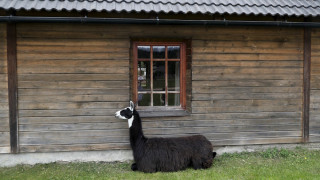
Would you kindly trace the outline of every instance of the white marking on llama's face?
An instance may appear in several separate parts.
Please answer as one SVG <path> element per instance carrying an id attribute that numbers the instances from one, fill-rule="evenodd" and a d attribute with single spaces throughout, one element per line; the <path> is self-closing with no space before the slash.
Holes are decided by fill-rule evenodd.
<path id="1" fill-rule="evenodd" d="M 133 102 L 131 100 L 130 102 L 130 106 L 126 108 L 125 108 L 122 110 L 120 110 L 115 113 L 115 117 L 119 119 L 126 120 L 128 120 L 128 124 L 129 128 L 131 127 L 133 122 L 134 118 L 133 114 L 134 108 L 135 107 Z"/>
<path id="2" fill-rule="evenodd" d="M 129 119 L 127 118 L 126 117 L 121 115 L 121 111 L 125 111 L 127 108 L 125 108 L 125 109 L 117 111 L 115 114 L 115 117 L 119 119 L 125 120 Z"/>
<path id="3" fill-rule="evenodd" d="M 119 119 L 126 120 L 128 120 L 128 124 L 129 128 L 131 127 L 134 119 L 133 112 L 133 108 L 129 107 L 126 108 L 122 109 L 124 110 L 120 110 L 115 113 L 115 117 Z"/>

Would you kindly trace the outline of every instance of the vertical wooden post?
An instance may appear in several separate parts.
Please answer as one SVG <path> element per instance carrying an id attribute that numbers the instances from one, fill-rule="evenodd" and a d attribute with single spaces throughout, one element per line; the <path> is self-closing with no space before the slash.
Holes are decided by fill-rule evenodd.
<path id="1" fill-rule="evenodd" d="M 18 134 L 17 103 L 17 53 L 16 32 L 16 24 L 14 23 L 7 23 L 7 62 L 8 84 L 8 91 L 9 113 L 10 135 L 10 139 L 11 153 L 18 153 Z"/>
<path id="2" fill-rule="evenodd" d="M 310 81 L 311 61 L 311 28 L 305 28 L 304 31 L 304 62 L 303 87 L 304 85 L 303 94 L 303 140 L 304 142 L 308 142 L 309 140 L 309 120 L 310 96 Z"/>

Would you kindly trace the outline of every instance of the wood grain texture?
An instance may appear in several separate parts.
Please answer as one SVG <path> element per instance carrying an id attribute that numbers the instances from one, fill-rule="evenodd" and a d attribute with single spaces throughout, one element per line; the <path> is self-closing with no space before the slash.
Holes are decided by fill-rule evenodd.
<path id="1" fill-rule="evenodd" d="M 10 135 L 10 141 L 11 153 L 18 153 L 19 151 L 18 136 L 18 107 L 17 97 L 18 93 L 17 74 L 17 43 L 16 24 L 14 23 L 7 23 L 7 63 L 8 85 L 8 97 L 9 113 Z"/>
<path id="2" fill-rule="evenodd" d="M 311 28 L 304 28 L 304 69 L 303 74 L 304 72 L 303 78 L 304 76 L 303 85 L 303 138 L 305 143 L 310 141 L 309 140 L 309 129 L 310 113 L 310 83 L 311 63 Z"/>
<path id="3" fill-rule="evenodd" d="M 186 60 L 186 87 L 187 99 L 186 106 L 191 115 L 180 117 L 142 118 L 145 135 L 151 137 L 165 137 L 203 134 L 216 146 L 302 142 L 302 130 L 303 54 L 303 30 L 286 28 L 246 27 L 231 28 L 227 27 L 181 26 L 155 26 L 121 25 L 108 26 L 100 24 L 77 24 L 73 25 L 63 24 L 18 24 L 18 49 L 19 123 L 20 147 L 21 152 L 85 151 L 90 150 L 129 149 L 127 122 L 113 118 L 115 111 L 126 106 L 131 98 L 130 89 L 131 85 L 130 38 L 177 39 L 189 39 Z"/>
<path id="4" fill-rule="evenodd" d="M 303 65 L 303 30 L 295 29 L 282 29 L 274 28 L 275 32 L 262 34 L 264 30 L 258 28 L 253 32 L 247 28 L 237 28 L 232 34 L 230 29 L 224 31 L 216 32 L 215 37 L 211 35 L 204 37 L 206 34 L 194 38 L 193 44 L 192 69 L 192 114 L 195 122 L 199 122 L 193 127 L 204 126 L 209 126 L 208 131 L 204 130 L 205 134 L 215 145 L 235 145 L 254 144 L 277 143 L 285 142 L 292 143 L 302 142 L 302 119 Z M 249 136 L 242 136 L 248 132 Z M 212 28 L 208 28 L 209 33 Z M 266 28 L 266 32 L 270 30 Z M 284 31 L 288 31 L 287 35 Z M 215 126 L 220 128 L 211 127 Z"/>
<path id="5" fill-rule="evenodd" d="M 311 75 L 310 90 L 310 104 L 309 125 L 309 141 L 312 142 L 320 142 L 320 73 L 319 75 L 320 67 L 320 53 L 319 55 L 320 49 L 320 30 L 314 28 L 311 32 L 311 70 L 310 77 Z"/>
<path id="6" fill-rule="evenodd" d="M 0 23 L 0 76 L 0 153 L 10 153 L 11 148 L 10 147 L 10 135 L 9 116 L 8 93 L 8 89 L 7 62 L 7 41 L 6 39 L 7 35 L 6 24 Z"/>

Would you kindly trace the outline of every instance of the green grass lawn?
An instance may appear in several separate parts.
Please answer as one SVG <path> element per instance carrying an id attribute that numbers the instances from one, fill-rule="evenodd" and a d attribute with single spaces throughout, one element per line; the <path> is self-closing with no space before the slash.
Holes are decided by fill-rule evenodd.
<path id="1" fill-rule="evenodd" d="M 131 163 L 61 163 L 41 164 L 33 166 L 21 165 L 9 168 L 0 168 L 0 179 L 16 179 L 31 180 L 56 179 L 60 180 L 65 179 L 130 179 L 138 180 L 143 179 L 161 179 L 165 180 L 178 179 L 184 180 L 189 179 L 274 179 L 320 179 L 320 150 L 309 150 L 297 148 L 293 150 L 280 149 L 269 149 L 262 152 L 226 154 L 221 155 L 216 158 L 213 165 L 210 169 L 202 170 L 198 170 L 188 169 L 184 171 L 169 173 L 157 173 L 149 174 L 138 172 L 132 172 L 130 169 Z"/>

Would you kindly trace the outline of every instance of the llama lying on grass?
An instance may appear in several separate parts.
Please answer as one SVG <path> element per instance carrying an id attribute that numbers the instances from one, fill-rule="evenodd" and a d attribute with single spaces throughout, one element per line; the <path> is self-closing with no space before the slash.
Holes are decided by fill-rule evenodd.
<path id="1" fill-rule="evenodd" d="M 135 163 L 132 164 L 131 169 L 135 171 L 149 172 L 166 171 L 164 172 L 183 170 L 190 166 L 196 169 L 202 169 L 211 167 L 213 160 L 217 153 L 213 152 L 212 144 L 202 135 L 198 135 L 186 137 L 170 138 L 148 138 L 144 136 L 142 129 L 142 123 L 139 114 L 134 108 L 134 104 L 131 100 L 129 105 L 131 106 L 117 112 L 115 116 L 120 119 L 128 120 L 128 123 L 130 131 L 130 142 L 133 153 Z"/>

